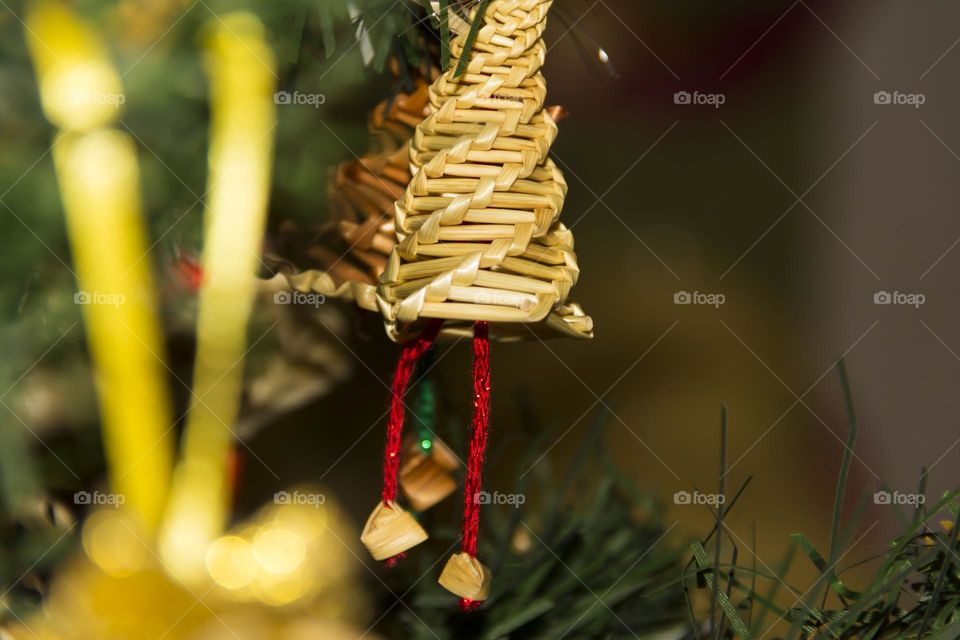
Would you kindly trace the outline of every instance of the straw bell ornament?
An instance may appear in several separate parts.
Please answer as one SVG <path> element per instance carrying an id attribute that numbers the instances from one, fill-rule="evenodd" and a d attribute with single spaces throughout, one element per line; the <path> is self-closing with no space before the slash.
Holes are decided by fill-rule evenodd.
<path id="1" fill-rule="evenodd" d="M 288 220 L 281 229 L 283 247 L 267 252 L 267 260 L 282 274 L 275 284 L 280 289 L 293 290 L 347 300 L 368 311 L 377 311 L 376 290 L 378 280 L 397 241 L 394 218 L 396 200 L 402 197 L 411 178 L 409 144 L 416 127 L 429 112 L 429 82 L 441 72 L 426 59 L 422 68 L 408 68 L 403 72 L 396 57 L 389 62 L 394 76 L 406 78 L 409 85 L 377 104 L 368 117 L 369 142 L 367 152 L 361 157 L 343 161 L 332 173 L 329 194 L 330 220 L 311 234 L 306 244 L 304 231 Z M 556 121 L 566 116 L 563 107 L 555 105 L 546 108 Z M 311 265 L 305 269 L 300 263 L 305 261 Z M 192 274 L 177 274 L 182 278 Z"/>
<path id="2" fill-rule="evenodd" d="M 391 337 L 398 340 L 406 327 L 426 318 L 447 320 L 443 335 L 467 334 L 473 322 L 488 321 L 495 338 L 525 338 L 532 331 L 585 338 L 591 336 L 592 322 L 577 305 L 567 304 L 567 297 L 579 274 L 571 232 L 558 220 L 567 189 L 562 173 L 547 155 L 558 130 L 549 112 L 543 108 L 546 89 L 540 69 L 546 52 L 542 37 L 550 0 L 495 0 L 489 4 L 469 63 L 461 76 L 453 77 L 466 37 L 463 33 L 451 43 L 452 65 L 430 87 L 431 112 L 416 129 L 409 152 L 414 176 L 395 209 L 398 245 L 391 253 L 376 294 Z"/>
<path id="3" fill-rule="evenodd" d="M 410 145 L 411 181 L 394 209 L 397 244 L 391 252 L 375 294 L 389 337 L 405 342 L 394 377 L 385 456 L 383 497 L 370 518 L 386 522 L 386 511 L 394 509 L 404 413 L 402 400 L 416 361 L 436 339 L 472 335 L 474 407 L 465 480 L 461 551 L 450 558 L 440 576 L 440 584 L 461 598 L 462 609 L 477 608 L 489 595 L 492 576 L 477 558 L 482 468 L 490 422 L 490 342 L 550 336 L 592 337 L 592 319 L 567 298 L 579 275 L 572 233 L 558 220 L 567 189 L 562 173 L 547 155 L 558 131 L 554 119 L 544 105 L 546 86 L 540 70 L 547 52 L 542 37 L 552 0 L 492 0 L 487 6 L 464 73 L 456 74 L 468 37 L 461 32 L 451 44 L 451 64 L 429 89 L 430 113 L 417 127 Z M 418 523 L 406 521 L 396 538 L 413 543 Z"/>

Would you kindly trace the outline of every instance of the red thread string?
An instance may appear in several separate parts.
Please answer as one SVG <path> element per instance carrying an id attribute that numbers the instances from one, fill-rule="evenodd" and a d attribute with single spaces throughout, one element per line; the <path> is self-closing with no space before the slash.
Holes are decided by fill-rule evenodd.
<path id="1" fill-rule="evenodd" d="M 475 323 L 473 345 L 474 354 L 473 375 L 475 402 L 475 409 L 473 418 L 465 484 L 465 502 L 462 529 L 463 540 L 462 551 L 472 556 L 477 555 L 480 507 L 479 496 L 482 484 L 482 470 L 489 428 L 490 384 L 490 363 L 489 324 L 481 321 Z"/>
<path id="2" fill-rule="evenodd" d="M 387 432 L 387 440 L 385 454 L 382 499 L 387 504 L 395 500 L 397 495 L 402 431 L 405 414 L 403 398 L 417 361 L 430 347 L 437 335 L 443 322 L 442 320 L 431 320 L 421 334 L 414 340 L 403 347 L 392 382 L 390 411 Z"/>
<path id="3" fill-rule="evenodd" d="M 461 598 L 459 602 L 459 607 L 462 612 L 468 613 L 476 610 L 483 605 L 483 601 L 477 601 L 466 598 Z"/>

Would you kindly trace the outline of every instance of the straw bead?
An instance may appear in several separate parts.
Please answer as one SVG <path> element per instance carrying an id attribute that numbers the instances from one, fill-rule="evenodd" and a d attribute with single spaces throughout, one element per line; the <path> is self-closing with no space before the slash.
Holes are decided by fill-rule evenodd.
<path id="1" fill-rule="evenodd" d="M 428 536 L 426 532 L 415 519 L 395 502 L 385 503 L 381 501 L 374 509 L 368 519 L 361 535 L 361 540 L 375 560 L 386 560 L 402 553 L 427 540 Z"/>
<path id="2" fill-rule="evenodd" d="M 412 439 L 403 458 L 404 462 L 400 470 L 399 480 L 401 488 L 413 508 L 418 511 L 423 511 L 442 501 L 456 490 L 457 482 L 453 474 L 460 466 L 459 461 L 450 449 L 438 439 L 433 439 L 430 454 L 424 453 L 418 441 Z"/>
<path id="3" fill-rule="evenodd" d="M 489 596 L 492 580 L 492 576 L 489 570 L 474 557 L 466 553 L 461 552 L 450 557 L 445 566 L 438 580 L 439 584 L 452 593 L 462 598 L 472 601 L 485 601 Z"/>

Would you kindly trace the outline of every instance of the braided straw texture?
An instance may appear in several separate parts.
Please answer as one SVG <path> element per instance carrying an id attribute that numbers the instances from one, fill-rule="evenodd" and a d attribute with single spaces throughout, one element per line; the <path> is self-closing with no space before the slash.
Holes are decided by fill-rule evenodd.
<path id="1" fill-rule="evenodd" d="M 428 107 L 428 82 L 418 73 L 414 73 L 412 93 L 403 91 L 377 105 L 369 116 L 370 149 L 363 157 L 345 162 L 337 167 L 333 176 L 330 193 L 331 221 L 315 232 L 300 260 L 268 254 L 266 259 L 280 274 L 275 279 L 276 289 L 322 294 L 329 297 L 351 300 L 363 308 L 376 312 L 375 287 L 396 242 L 394 227 L 394 203 L 403 193 L 410 179 L 408 143 Z M 295 235 L 303 236 L 303 231 L 294 231 Z"/>
<path id="2" fill-rule="evenodd" d="M 347 251 L 353 263 L 361 266 L 362 275 L 343 274 L 343 280 L 352 279 L 375 285 L 395 244 L 393 217 L 393 203 L 403 192 L 411 177 L 407 159 L 409 142 L 416 127 L 426 114 L 429 83 L 418 76 L 413 82 L 415 88 L 411 93 L 401 92 L 391 100 L 380 102 L 370 115 L 371 150 L 361 158 L 343 163 L 336 170 L 331 196 L 333 222 L 331 231 Z M 339 264 L 333 259 L 331 270 L 335 272 Z"/>
<path id="3" fill-rule="evenodd" d="M 462 33 L 451 43 L 452 65 L 429 87 L 430 113 L 417 127 L 409 150 L 413 178 L 396 205 L 395 224 L 399 244 L 392 251 L 377 290 L 377 301 L 391 339 L 399 340 L 406 326 L 422 318 L 445 318 L 444 336 L 469 335 L 473 321 L 490 321 L 493 335 L 500 339 L 520 339 L 535 333 L 554 333 L 583 338 L 592 337 L 592 321 L 578 306 L 565 301 L 579 274 L 571 232 L 558 221 L 567 188 L 562 174 L 547 154 L 558 130 L 551 114 L 543 108 L 547 86 L 540 71 L 546 51 L 542 37 L 552 0 L 493 0 L 489 5 L 465 73 L 453 78 L 467 35 Z"/>

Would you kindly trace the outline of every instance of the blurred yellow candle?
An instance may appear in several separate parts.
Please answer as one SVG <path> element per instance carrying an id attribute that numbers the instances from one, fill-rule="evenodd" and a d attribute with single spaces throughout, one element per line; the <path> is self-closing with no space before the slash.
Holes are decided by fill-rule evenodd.
<path id="1" fill-rule="evenodd" d="M 119 80 L 97 36 L 62 3 L 41 2 L 31 6 L 26 19 L 29 47 L 37 70 L 43 105 L 48 118 L 61 129 L 52 148 L 79 288 L 74 301 L 81 304 L 96 377 L 105 447 L 113 490 L 123 496 L 125 505 L 148 532 L 157 525 L 166 502 L 172 460 L 172 417 L 165 374 L 160 357 L 164 349 L 154 307 L 154 294 L 139 195 L 139 176 L 135 148 L 129 136 L 107 127 L 123 103 Z"/>
<path id="2" fill-rule="evenodd" d="M 108 125 L 117 118 L 118 111 L 125 100 L 119 76 L 109 59 L 104 45 L 93 29 L 79 20 L 65 2 L 41 1 L 30 4 L 26 20 L 26 34 L 31 55 L 37 72 L 42 104 L 47 118 L 59 128 L 88 131 Z"/>
<path id="3" fill-rule="evenodd" d="M 211 84 L 212 118 L 209 163 L 209 195 L 206 212 L 203 258 L 204 279 L 200 291 L 196 362 L 194 373 L 194 399 L 188 417 L 184 439 L 183 456 L 175 472 L 170 506 L 161 537 L 161 556 L 172 571 L 184 580 L 198 580 L 203 576 L 208 546 L 223 532 L 230 500 L 226 468 L 240 398 L 247 325 L 253 303 L 256 267 L 259 258 L 266 215 L 275 120 L 274 93 L 274 58 L 264 39 L 264 29 L 255 15 L 237 13 L 211 20 L 205 47 L 206 65 Z"/>

